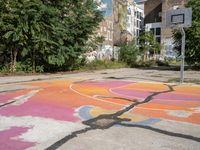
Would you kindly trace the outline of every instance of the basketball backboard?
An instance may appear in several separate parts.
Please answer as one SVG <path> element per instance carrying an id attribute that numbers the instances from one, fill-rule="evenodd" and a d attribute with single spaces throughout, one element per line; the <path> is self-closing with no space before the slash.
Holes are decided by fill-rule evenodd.
<path id="1" fill-rule="evenodd" d="M 190 8 L 177 8 L 179 9 L 171 10 L 166 12 L 166 22 L 165 27 L 168 28 L 180 28 L 180 27 L 184 28 L 191 27 L 192 23 L 192 9 Z"/>

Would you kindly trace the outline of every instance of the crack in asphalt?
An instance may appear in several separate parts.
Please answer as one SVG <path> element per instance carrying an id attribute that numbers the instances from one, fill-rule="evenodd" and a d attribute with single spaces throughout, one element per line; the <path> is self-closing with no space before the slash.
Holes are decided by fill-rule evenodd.
<path id="1" fill-rule="evenodd" d="M 191 140 L 195 141 L 200 142 L 200 138 L 189 135 L 178 133 L 168 131 L 157 128 L 155 128 L 151 126 L 142 125 L 132 124 L 121 123 L 117 124 L 125 127 L 133 127 L 145 129 L 153 131 L 159 133 L 164 134 L 170 136 L 182 138 Z"/>
<path id="2" fill-rule="evenodd" d="M 0 104 L 0 108 L 4 107 L 5 106 L 10 105 L 14 103 L 20 103 L 21 102 L 22 103 L 26 101 L 37 93 L 39 90 L 32 90 L 32 91 L 28 93 L 14 98 L 9 101 L 2 104 Z"/>
<path id="3" fill-rule="evenodd" d="M 15 100 L 8 102 L 1 105 L 0 104 L 0 108 L 11 104 L 16 102 L 16 100 Z"/>
<path id="4" fill-rule="evenodd" d="M 97 95 L 95 98 L 106 98 L 104 99 L 108 98 L 117 99 L 131 102 L 137 102 L 138 100 L 137 99 L 131 100 L 127 98 L 118 97 L 106 96 Z"/>
<path id="5" fill-rule="evenodd" d="M 164 84 L 169 88 L 169 90 L 157 92 L 154 92 L 143 100 L 144 101 L 134 101 L 134 103 L 128 106 L 123 109 L 116 112 L 117 113 L 110 114 L 106 114 L 100 115 L 96 117 L 82 122 L 84 124 L 88 126 L 90 126 L 89 127 L 73 132 L 69 135 L 66 136 L 60 140 L 56 142 L 44 150 L 54 150 L 58 148 L 70 140 L 76 137 L 81 134 L 85 133 L 91 130 L 102 129 L 102 130 L 107 129 L 113 126 L 119 124 L 117 125 L 129 126 L 125 124 L 123 124 L 120 122 L 126 121 L 130 121 L 130 119 L 124 118 L 119 118 L 120 116 L 134 108 L 135 106 L 150 102 L 152 99 L 153 101 L 153 97 L 160 94 L 172 92 L 174 91 L 173 87 L 177 85 L 168 85 Z M 171 135 L 170 132 L 166 131 L 159 132 L 159 129 L 152 128 L 147 126 L 145 129 L 150 129 L 158 132 L 164 134 L 173 136 L 185 138 L 185 137 L 189 139 L 194 139 L 191 137 L 189 137 L 186 135 L 181 134 L 178 136 L 178 134 L 171 132 Z M 140 127 L 139 125 L 138 127 Z M 107 122 L 109 123 L 106 123 Z"/>

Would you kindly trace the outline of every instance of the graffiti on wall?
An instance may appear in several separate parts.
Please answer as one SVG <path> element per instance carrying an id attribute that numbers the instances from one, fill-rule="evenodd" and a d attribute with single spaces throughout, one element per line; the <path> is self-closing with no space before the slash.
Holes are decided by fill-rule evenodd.
<path id="1" fill-rule="evenodd" d="M 119 47 L 114 47 L 114 53 L 113 51 L 113 47 L 110 45 L 104 45 L 100 47 L 99 46 L 99 50 L 94 50 L 87 53 L 86 54 L 86 61 L 87 63 L 91 62 L 95 60 L 111 60 L 113 57 L 114 54 L 114 57 L 117 61 L 118 59 L 119 51 Z"/>

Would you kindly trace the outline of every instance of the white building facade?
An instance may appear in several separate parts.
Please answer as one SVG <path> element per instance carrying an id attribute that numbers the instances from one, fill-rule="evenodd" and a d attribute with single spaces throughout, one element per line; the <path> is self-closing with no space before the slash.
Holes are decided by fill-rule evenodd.
<path id="1" fill-rule="evenodd" d="M 143 30 L 144 24 L 144 11 L 140 6 L 136 4 L 134 0 L 128 0 L 127 11 L 128 11 L 127 16 L 127 31 L 132 35 L 133 39 L 137 41 L 138 38 L 140 34 L 141 30 Z"/>

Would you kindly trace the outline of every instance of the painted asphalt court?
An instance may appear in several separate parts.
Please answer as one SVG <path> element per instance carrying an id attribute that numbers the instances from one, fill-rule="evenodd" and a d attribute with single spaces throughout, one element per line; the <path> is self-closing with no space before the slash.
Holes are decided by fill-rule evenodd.
<path id="1" fill-rule="evenodd" d="M 105 131 L 114 127 L 117 130 L 130 127 L 136 127 L 147 130 L 150 130 L 159 134 L 163 134 L 195 142 L 200 148 L 200 86 L 196 85 L 186 84 L 181 85 L 147 82 L 140 82 L 117 80 L 87 80 L 70 79 L 66 80 L 58 80 L 18 83 L 17 86 L 28 86 L 29 88 L 0 92 L 0 150 L 45 149 L 58 149 L 80 135 L 85 134 L 89 131 L 100 130 Z M 167 130 L 160 125 L 167 121 L 175 123 L 185 126 L 196 127 L 195 132 L 187 132 L 188 127 L 185 130 L 176 132 Z"/>

